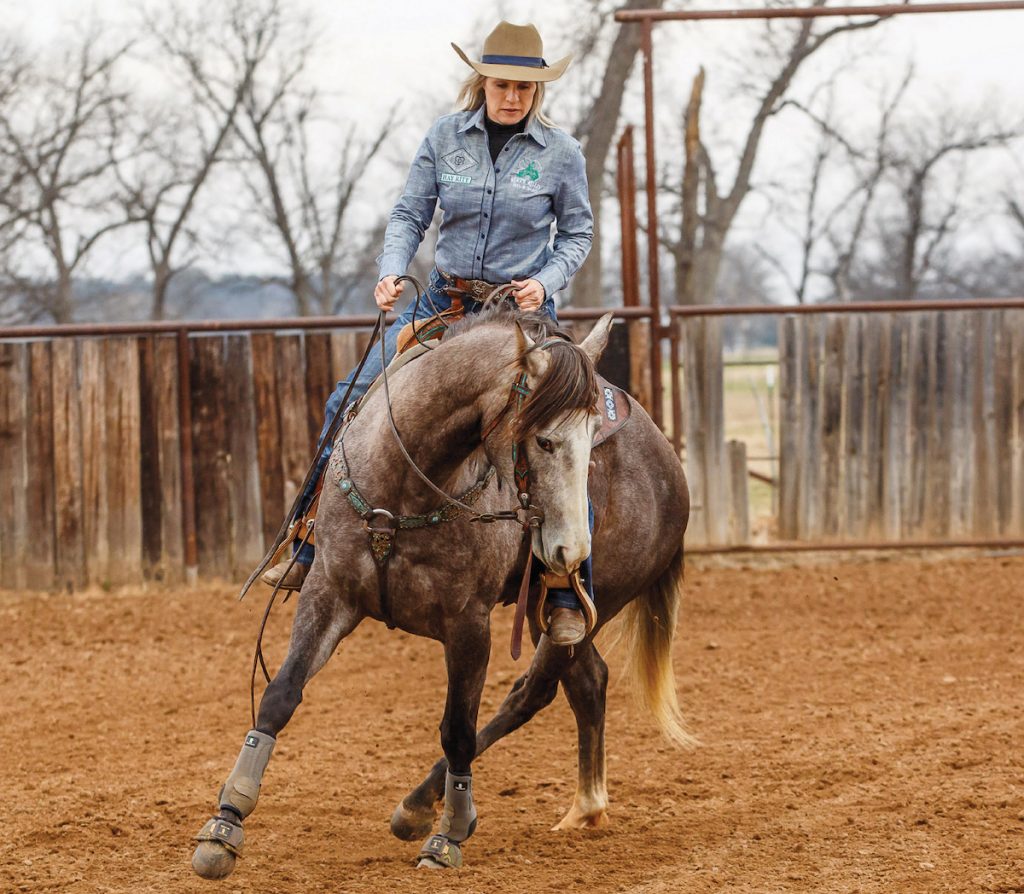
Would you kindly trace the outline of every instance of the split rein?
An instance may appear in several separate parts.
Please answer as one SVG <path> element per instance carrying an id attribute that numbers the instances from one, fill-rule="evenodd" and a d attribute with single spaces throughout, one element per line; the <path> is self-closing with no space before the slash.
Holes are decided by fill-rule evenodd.
<path id="1" fill-rule="evenodd" d="M 527 547 L 527 560 L 517 599 L 510 649 L 513 659 L 518 660 L 521 654 L 522 633 L 527 604 L 533 557 L 530 541 L 533 530 L 539 529 L 543 522 L 543 511 L 529 502 L 529 469 L 524 446 L 518 442 L 513 445 L 513 464 L 519 504 L 518 508 L 489 513 L 479 513 L 470 505 L 439 488 L 417 465 L 406 448 L 393 417 L 388 377 L 385 339 L 386 327 L 386 311 L 380 310 L 368 343 L 351 377 L 339 409 L 316 449 L 314 457 L 273 545 L 260 564 L 248 578 L 239 595 L 242 600 L 251 586 L 277 554 L 298 521 L 296 516 L 300 509 L 303 495 L 316 476 L 318 461 L 325 445 L 332 444 L 349 416 L 347 406 L 352 390 L 376 342 L 380 347 L 383 385 L 390 427 L 404 459 L 421 480 L 450 505 L 466 511 L 472 521 L 487 523 L 512 520 L 521 526 Z M 267 682 L 272 681 L 262 649 L 263 635 L 282 583 L 293 567 L 302 549 L 312 538 L 315 519 L 305 521 L 305 531 L 285 571 L 274 586 L 261 619 L 251 668 L 250 695 L 252 727 L 256 728 L 255 682 L 257 669 L 261 669 Z M 369 508 L 360 514 L 373 543 L 374 536 L 390 536 L 386 557 L 381 561 L 371 545 L 378 571 L 382 613 L 389 628 L 393 628 L 387 597 L 387 563 L 398 524 L 394 514 L 384 509 Z M 524 372 L 516 378 L 505 406 L 482 432 L 481 443 L 490 436 L 514 406 L 517 414 L 530 393 Z M 425 297 L 435 315 L 440 315 L 428 292 L 414 276 L 404 275 L 395 280 L 396 285 L 408 281 L 417 289 L 413 315 L 413 335 L 418 344 L 428 347 L 416 326 L 420 300 Z M 511 284 L 497 286 L 483 301 L 485 308 L 509 297 L 513 291 Z M 369 521 L 376 517 L 383 518 L 389 525 L 384 528 L 372 528 Z"/>

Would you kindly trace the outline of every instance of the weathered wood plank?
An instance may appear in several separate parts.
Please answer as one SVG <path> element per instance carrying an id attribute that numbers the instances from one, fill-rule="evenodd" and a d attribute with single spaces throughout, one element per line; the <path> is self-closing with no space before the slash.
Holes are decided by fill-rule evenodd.
<path id="1" fill-rule="evenodd" d="M 1020 311 L 1009 311 L 1007 327 L 1012 332 L 1011 362 L 1013 385 L 1013 413 L 1014 417 L 1012 491 L 1014 499 L 1012 530 L 1013 536 L 1024 536 L 1024 310 Z"/>
<path id="2" fill-rule="evenodd" d="M 996 531 L 997 506 L 996 454 L 994 417 L 995 397 L 995 376 L 993 352 L 994 337 L 994 320 L 992 311 L 983 311 L 976 314 L 974 333 L 973 362 L 975 369 L 973 405 L 973 427 L 975 446 L 972 537 L 990 537 Z"/>
<path id="3" fill-rule="evenodd" d="M 793 540 L 799 536 L 799 518 L 801 475 L 800 432 L 799 427 L 801 416 L 799 381 L 801 341 L 797 318 L 792 315 L 780 318 L 778 334 L 779 354 L 779 401 L 780 405 L 779 422 L 779 506 L 778 527 L 780 539 Z"/>
<path id="4" fill-rule="evenodd" d="M 950 324 L 951 367 L 949 371 L 953 400 L 951 426 L 950 535 L 957 538 L 972 536 L 974 471 L 976 442 L 974 435 L 973 403 L 976 396 L 975 389 L 976 365 L 974 355 L 976 320 L 972 312 L 959 312 L 951 315 Z"/>
<path id="5" fill-rule="evenodd" d="M 324 407 L 327 399 L 336 384 L 332 377 L 330 336 L 322 333 L 312 333 L 305 336 L 305 389 L 308 430 L 308 442 L 311 448 L 318 439 L 324 423 Z"/>
<path id="6" fill-rule="evenodd" d="M 331 381 L 327 391 L 324 395 L 324 403 L 337 383 L 344 379 L 356 366 L 360 357 L 355 330 L 341 330 L 330 333 L 332 370 Z"/>
<path id="7" fill-rule="evenodd" d="M 886 338 L 888 345 L 889 369 L 888 410 L 882 429 L 882 528 L 886 538 L 894 541 L 901 539 L 906 466 L 910 391 L 907 371 L 907 326 L 906 315 L 896 314 L 888 317 Z"/>
<path id="8" fill-rule="evenodd" d="M 749 496 L 748 487 L 748 469 L 746 443 L 738 440 L 730 440 L 727 446 L 728 468 L 729 521 L 728 526 L 728 544 L 733 545 L 747 545 L 750 540 Z"/>
<path id="9" fill-rule="evenodd" d="M 25 558 L 27 580 L 31 589 L 48 589 L 53 587 L 56 559 L 55 542 L 53 394 L 51 347 L 49 341 L 32 341 L 29 346 L 29 361 L 27 446 L 26 509 L 25 523 L 29 530 L 30 543 Z"/>
<path id="10" fill-rule="evenodd" d="M 250 346 L 253 375 L 253 388 L 256 422 L 256 435 L 263 542 L 264 549 L 269 548 L 281 526 L 287 506 L 284 499 L 283 474 L 280 452 L 280 420 L 277 387 L 275 344 L 276 338 L 273 333 L 254 333 L 251 337 Z"/>
<path id="11" fill-rule="evenodd" d="M 139 361 L 139 412 L 140 420 L 139 441 L 140 445 L 142 520 L 142 549 L 144 573 L 148 577 L 158 579 L 162 578 L 163 539 L 165 514 L 162 497 L 159 439 L 159 422 L 156 405 L 158 399 L 155 345 L 156 335 L 138 337 L 137 342 Z"/>
<path id="12" fill-rule="evenodd" d="M 825 334 L 822 409 L 823 496 L 822 503 L 824 536 L 834 540 L 839 535 L 842 522 L 842 497 L 841 482 L 842 460 L 842 422 L 844 358 L 844 350 L 849 319 L 844 315 L 830 315 L 825 322 Z"/>
<path id="13" fill-rule="evenodd" d="M 955 364 L 951 356 L 950 317 L 944 313 L 935 313 L 928 348 L 930 362 L 926 387 L 934 407 L 930 411 L 927 433 L 927 471 L 924 484 L 924 523 L 926 536 L 948 539 L 950 532 L 950 458 L 953 422 L 952 408 L 955 392 L 952 368 Z"/>
<path id="14" fill-rule="evenodd" d="M 108 533 L 109 492 L 107 482 L 106 444 L 108 435 L 105 410 L 106 388 L 105 377 L 105 342 L 100 339 L 85 339 L 80 346 L 83 493 L 82 501 L 84 544 L 88 582 L 109 585 L 110 547 Z"/>
<path id="15" fill-rule="evenodd" d="M 845 385 L 843 451 L 843 520 L 840 531 L 845 538 L 863 538 L 866 531 L 866 464 L 864 454 L 865 447 L 864 440 L 866 411 L 865 320 L 861 314 L 849 319 L 844 356 L 844 381 Z"/>
<path id="16" fill-rule="evenodd" d="M 56 585 L 68 590 L 80 589 L 86 582 L 86 567 L 84 547 L 82 436 L 82 415 L 78 363 L 78 340 L 60 337 L 52 342 L 52 390 L 54 458 L 55 554 Z"/>
<path id="17" fill-rule="evenodd" d="M 995 531 L 1001 536 L 1006 536 L 1013 528 L 1013 510 L 1014 496 L 1012 490 L 1013 462 L 1014 412 L 1013 402 L 1014 392 L 1012 360 L 1012 331 L 1009 327 L 1010 313 L 1004 312 L 992 312 L 994 344 L 992 349 L 993 363 L 993 393 L 992 422 L 993 432 L 992 483 L 996 490 L 993 508 L 996 514 Z"/>
<path id="18" fill-rule="evenodd" d="M 627 322 L 630 363 L 630 393 L 649 413 L 652 405 L 652 393 L 650 359 L 650 321 L 637 319 Z M 677 393 L 683 394 L 680 383 L 676 383 Z"/>
<path id="19" fill-rule="evenodd" d="M 686 533 L 686 541 L 694 546 L 708 543 L 707 521 L 708 505 L 705 472 L 706 467 L 705 452 L 708 436 L 703 399 L 704 388 L 703 379 L 706 360 L 704 353 L 707 344 L 703 334 L 705 320 L 701 317 L 680 320 L 686 404 L 684 414 L 685 436 L 685 465 L 691 500 L 691 511 Z"/>
<path id="20" fill-rule="evenodd" d="M 156 419 L 159 477 L 159 496 L 162 502 L 161 523 L 161 554 L 159 562 L 159 577 L 163 580 L 179 580 L 184 578 L 184 544 L 181 466 L 181 440 L 179 414 L 179 374 L 176 336 L 159 337 L 155 343 L 155 373 L 153 409 Z"/>
<path id="21" fill-rule="evenodd" d="M 801 478 L 798 532 L 801 539 L 820 540 L 823 535 L 822 496 L 822 413 L 821 382 L 824 348 L 824 322 L 820 316 L 806 316 L 801 321 L 801 339 L 803 343 L 798 389 L 801 412 L 800 425 Z"/>
<path id="22" fill-rule="evenodd" d="M 110 560 L 107 576 L 111 583 L 130 583 L 142 580 L 142 520 L 138 349 L 134 337 L 108 339 L 105 343 L 104 415 L 107 432 L 105 458 L 107 473 Z"/>
<path id="23" fill-rule="evenodd" d="M 884 496 L 884 441 L 890 401 L 890 345 L 886 320 L 870 315 L 866 320 L 865 331 L 864 361 L 866 366 L 865 383 L 866 406 L 864 439 L 865 513 L 865 527 L 867 536 L 878 537 L 883 536 Z"/>
<path id="24" fill-rule="evenodd" d="M 27 456 L 28 413 L 27 400 L 29 372 L 29 353 L 27 344 L 0 342 L 0 578 L 7 587 L 22 588 L 27 585 L 26 564 L 28 537 L 26 493 L 27 489 Z"/>
<path id="25" fill-rule="evenodd" d="M 230 575 L 230 524 L 227 464 L 227 416 L 225 404 L 224 336 L 199 336 L 190 339 L 190 378 L 192 401 L 193 454 L 195 486 L 196 525 L 199 573 L 207 577 L 226 577 Z"/>
<path id="26" fill-rule="evenodd" d="M 911 314 L 908 322 L 907 377 L 909 389 L 908 442 L 908 466 L 905 472 L 904 503 L 902 536 L 907 539 L 921 539 L 927 536 L 924 525 L 926 488 L 928 476 L 928 458 L 927 445 L 929 420 L 935 412 L 936 396 L 929 389 L 930 370 L 934 362 L 932 334 L 936 313 Z"/>
<path id="27" fill-rule="evenodd" d="M 304 361 L 301 337 L 296 335 L 278 336 L 276 343 L 277 387 L 280 417 L 280 455 L 283 474 L 285 507 L 291 505 L 303 480 L 312 456 L 314 445 L 309 438 L 306 407 Z"/>
<path id="28" fill-rule="evenodd" d="M 703 393 L 701 397 L 704 407 L 705 428 L 704 473 L 706 505 L 705 524 L 709 542 L 719 544 L 728 543 L 730 510 L 727 487 L 729 473 L 724 430 L 724 379 L 722 337 L 722 320 L 712 316 L 704 321 L 704 342 Z"/>
<path id="29" fill-rule="evenodd" d="M 252 382 L 249 337 L 242 335 L 234 335 L 227 338 L 225 352 L 225 412 L 228 417 L 228 477 L 231 545 L 231 574 L 234 579 L 245 579 L 264 555 L 259 486 L 259 466 L 257 454 L 255 411 Z"/>

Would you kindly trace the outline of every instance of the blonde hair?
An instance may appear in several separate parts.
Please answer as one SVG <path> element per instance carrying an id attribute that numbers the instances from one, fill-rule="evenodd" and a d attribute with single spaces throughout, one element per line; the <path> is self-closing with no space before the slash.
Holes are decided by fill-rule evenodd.
<path id="1" fill-rule="evenodd" d="M 474 71 L 462 84 L 456 102 L 457 109 L 461 111 L 475 111 L 485 104 L 485 97 L 484 86 L 486 77 Z M 528 124 L 536 119 L 546 126 L 553 127 L 557 126 L 542 110 L 545 92 L 545 82 L 536 82 L 537 86 L 532 105 L 526 118 Z"/>

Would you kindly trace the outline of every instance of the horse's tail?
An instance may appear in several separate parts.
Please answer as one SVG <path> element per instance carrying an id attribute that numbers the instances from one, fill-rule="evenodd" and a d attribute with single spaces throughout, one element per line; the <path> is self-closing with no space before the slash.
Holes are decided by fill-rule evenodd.
<path id="1" fill-rule="evenodd" d="M 627 669 L 635 696 L 652 714 L 666 738 L 681 746 L 693 746 L 698 742 L 687 730 L 678 704 L 672 660 L 672 649 L 683 580 L 683 549 L 681 544 L 669 566 L 652 585 L 624 607 L 621 633 L 626 650 Z"/>

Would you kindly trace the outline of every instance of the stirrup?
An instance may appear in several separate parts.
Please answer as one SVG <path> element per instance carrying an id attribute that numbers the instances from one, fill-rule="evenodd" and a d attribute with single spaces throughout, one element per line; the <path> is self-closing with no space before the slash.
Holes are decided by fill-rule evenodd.
<path id="1" fill-rule="evenodd" d="M 545 607 L 549 590 L 556 589 L 572 589 L 579 599 L 586 626 L 586 636 L 590 636 L 596 626 L 598 619 L 597 609 L 589 594 L 584 587 L 578 569 L 567 575 L 558 575 L 550 571 L 545 571 L 540 574 L 541 588 L 536 605 L 535 616 L 536 622 L 542 633 L 547 633 L 549 626 L 547 614 Z"/>

